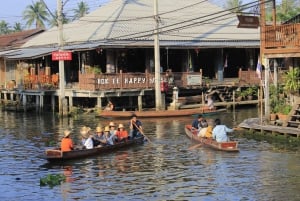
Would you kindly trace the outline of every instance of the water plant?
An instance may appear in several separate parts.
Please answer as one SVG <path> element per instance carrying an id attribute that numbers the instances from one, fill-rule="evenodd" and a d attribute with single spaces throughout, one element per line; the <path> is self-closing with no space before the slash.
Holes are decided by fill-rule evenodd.
<path id="1" fill-rule="evenodd" d="M 64 175 L 60 174 L 50 174 L 44 177 L 45 178 L 40 178 L 40 186 L 49 186 L 50 188 L 54 188 L 53 187 L 61 184 L 61 183 L 66 181 L 66 177 Z"/>

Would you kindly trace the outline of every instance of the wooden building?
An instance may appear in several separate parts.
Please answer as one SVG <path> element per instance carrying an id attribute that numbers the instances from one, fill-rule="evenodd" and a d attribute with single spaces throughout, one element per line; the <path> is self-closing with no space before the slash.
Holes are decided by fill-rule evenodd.
<path id="1" fill-rule="evenodd" d="M 80 19 L 71 23 L 64 25 L 63 32 L 63 40 L 64 50 L 72 51 L 72 61 L 65 61 L 64 87 L 69 106 L 75 105 L 78 98 L 93 99 L 98 107 L 102 107 L 108 98 L 129 97 L 133 99 L 142 100 L 147 95 L 153 98 L 154 86 L 154 63 L 153 34 L 156 21 L 153 18 L 153 6 L 151 1 L 146 0 L 130 1 L 117 0 L 110 2 Z M 213 4 L 206 1 L 198 1 L 194 0 L 187 2 L 179 0 L 170 1 L 164 0 L 159 2 L 159 30 L 161 69 L 162 83 L 168 83 L 171 87 L 176 86 L 181 94 L 186 90 L 202 90 L 206 83 L 214 81 L 220 85 L 225 85 L 229 83 L 254 84 L 260 83 L 255 73 L 259 52 L 260 40 L 259 29 L 237 28 L 238 22 L 236 15 Z M 21 74 L 16 71 L 10 79 L 16 81 L 16 87 L 24 98 L 26 93 L 33 94 L 40 90 L 35 102 L 42 103 L 44 94 L 51 96 L 51 105 L 55 106 L 55 100 L 59 94 L 58 85 L 59 71 L 58 62 L 52 60 L 51 53 L 59 49 L 58 28 L 52 28 L 26 42 L 21 48 L 8 52 L 0 52 L 4 62 L 16 61 L 27 64 L 26 69 L 29 74 L 23 75 L 21 79 L 16 78 Z M 257 2 L 248 4 L 248 6 L 257 6 Z M 10 80 L 4 79 L 7 84 Z"/>

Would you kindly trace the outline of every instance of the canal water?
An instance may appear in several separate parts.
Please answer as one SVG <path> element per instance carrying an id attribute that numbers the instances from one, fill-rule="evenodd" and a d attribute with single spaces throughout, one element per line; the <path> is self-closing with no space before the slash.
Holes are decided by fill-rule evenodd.
<path id="1" fill-rule="evenodd" d="M 227 153 L 215 151 L 208 148 L 200 147 L 196 149 L 188 150 L 193 145 L 184 133 L 184 125 L 192 122 L 193 117 L 173 118 L 142 120 L 145 133 L 150 139 L 152 143 L 147 143 L 122 150 L 93 157 L 56 164 L 49 163 L 42 158 L 45 148 L 61 140 L 63 129 L 70 128 L 74 130 L 72 137 L 75 142 L 79 142 L 78 129 L 84 125 L 94 128 L 99 124 L 105 126 L 111 120 L 96 118 L 91 114 L 76 118 L 59 119 L 53 114 L 37 115 L 33 113 L 12 113 L 1 111 L 0 116 L 0 201 L 50 200 L 54 201 L 67 200 L 202 200 L 208 201 L 221 200 L 267 200 L 300 200 L 300 153 L 274 149 L 273 145 L 266 142 L 259 142 L 232 135 L 235 139 L 239 141 L 240 153 Z M 256 108 L 250 108 L 215 115 L 206 118 L 219 118 L 227 125 L 231 127 L 241 122 L 246 118 L 257 117 L 258 113 Z M 55 174 L 66 176 L 66 182 L 53 187 L 45 186 L 40 186 L 40 179 Z M 128 121 L 120 120 L 113 120 L 117 123 L 128 125 Z"/>

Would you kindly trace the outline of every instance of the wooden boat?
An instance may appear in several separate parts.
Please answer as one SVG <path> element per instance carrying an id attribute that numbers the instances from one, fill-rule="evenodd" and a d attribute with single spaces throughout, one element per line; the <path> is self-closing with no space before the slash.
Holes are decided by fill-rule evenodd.
<path id="1" fill-rule="evenodd" d="M 205 115 L 218 113 L 227 110 L 225 109 L 215 109 L 213 110 L 198 108 L 196 109 L 188 109 L 170 110 L 166 110 L 158 111 L 154 110 L 136 111 L 101 111 L 98 116 L 108 118 L 129 118 L 134 114 L 138 116 L 138 118 L 145 118 L 164 117 L 175 117 L 188 116 L 192 115 L 201 114 Z"/>
<path id="2" fill-rule="evenodd" d="M 237 152 L 239 151 L 238 146 L 238 141 L 218 142 L 210 138 L 205 138 L 199 137 L 197 136 L 197 132 L 191 130 L 192 126 L 190 125 L 186 125 L 185 128 L 185 132 L 188 137 L 192 140 L 200 143 L 204 145 L 205 146 L 212 148 L 216 150 L 224 151 L 229 152 Z"/>
<path id="3" fill-rule="evenodd" d="M 109 145 L 100 147 L 96 147 L 92 149 L 76 149 L 71 151 L 65 152 L 61 152 L 60 148 L 48 149 L 45 151 L 45 158 L 49 161 L 51 162 L 56 161 L 62 161 L 72 159 L 82 158 L 94 155 L 98 155 L 104 153 L 110 152 L 119 149 L 132 146 L 136 144 L 142 144 L 144 141 L 144 137 L 143 136 L 130 140 L 112 145 Z"/>

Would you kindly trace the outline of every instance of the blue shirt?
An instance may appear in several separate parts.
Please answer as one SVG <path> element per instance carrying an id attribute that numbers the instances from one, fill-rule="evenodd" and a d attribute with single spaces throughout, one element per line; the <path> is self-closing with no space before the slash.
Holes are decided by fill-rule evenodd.
<path id="1" fill-rule="evenodd" d="M 212 137 L 218 142 L 224 142 L 228 141 L 227 132 L 233 132 L 233 129 L 231 129 L 224 125 L 216 125 L 213 130 L 212 133 Z"/>

